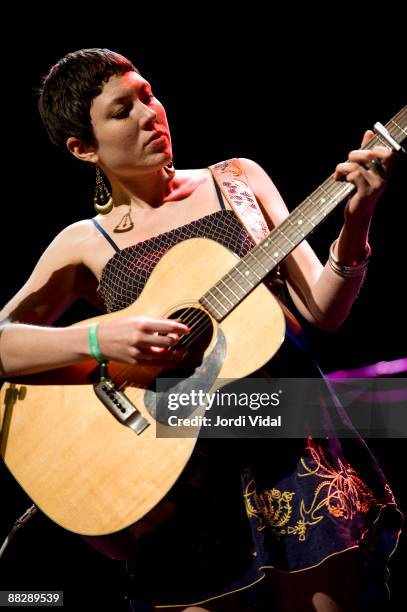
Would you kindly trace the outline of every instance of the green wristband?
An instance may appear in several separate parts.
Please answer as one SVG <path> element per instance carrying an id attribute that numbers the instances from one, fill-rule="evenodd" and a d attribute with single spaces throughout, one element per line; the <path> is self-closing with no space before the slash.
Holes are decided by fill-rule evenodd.
<path id="1" fill-rule="evenodd" d="M 99 324 L 97 323 L 89 326 L 88 334 L 90 351 L 93 358 L 100 363 L 106 362 L 107 360 L 105 356 L 101 352 L 98 340 L 97 332 Z"/>

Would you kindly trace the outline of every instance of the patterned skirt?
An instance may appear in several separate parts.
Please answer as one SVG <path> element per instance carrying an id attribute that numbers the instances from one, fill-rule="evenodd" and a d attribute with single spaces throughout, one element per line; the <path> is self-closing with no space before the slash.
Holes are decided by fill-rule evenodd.
<path id="1" fill-rule="evenodd" d="M 344 590 L 341 586 L 352 564 L 352 576 L 355 586 L 355 609 L 384 610 L 389 595 L 386 585 L 387 562 L 397 544 L 402 518 L 386 479 L 364 440 L 353 430 L 351 437 L 339 438 L 335 433 L 337 426 L 353 428 L 335 395 L 326 382 L 328 400 L 320 407 L 327 434 L 317 438 L 275 439 L 199 439 L 192 456 L 183 473 L 166 498 L 177 507 L 171 518 L 152 532 L 140 538 L 134 558 L 128 561 L 128 591 L 134 610 L 150 610 L 176 606 L 201 605 L 211 610 L 284 610 L 283 604 L 270 604 L 287 576 L 295 576 L 293 580 L 312 583 L 313 577 L 331 566 L 330 579 L 339 601 Z M 283 376 L 289 362 L 292 377 L 321 377 L 321 372 L 307 350 L 292 338 L 288 338 L 272 363 L 272 376 Z M 273 591 L 273 581 L 281 583 Z M 227 600 L 236 602 L 228 608 Z"/>

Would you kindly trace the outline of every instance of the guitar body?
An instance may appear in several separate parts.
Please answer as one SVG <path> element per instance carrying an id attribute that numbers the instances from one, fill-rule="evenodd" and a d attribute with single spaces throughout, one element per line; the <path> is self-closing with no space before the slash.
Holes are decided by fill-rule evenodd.
<path id="1" fill-rule="evenodd" d="M 156 423 L 150 406 L 145 403 L 145 388 L 153 383 L 160 372 L 159 368 L 109 363 L 109 375 L 150 424 L 139 434 L 116 419 L 96 395 L 90 378 L 95 372 L 95 361 L 90 361 L 71 368 L 64 368 L 38 376 L 39 384 L 21 385 L 17 383 L 6 383 L 0 393 L 1 454 L 11 473 L 40 510 L 65 529 L 85 535 L 103 535 L 121 530 L 141 519 L 157 505 L 175 483 L 190 457 L 196 442 L 196 437 L 156 437 Z M 201 309 L 198 299 L 237 263 L 237 257 L 227 249 L 212 240 L 197 238 L 177 244 L 158 263 L 138 300 L 128 308 L 77 324 L 130 316 L 166 317 L 188 306 Z M 210 383 L 213 390 L 217 385 L 216 378 L 241 378 L 259 369 L 276 353 L 285 336 L 285 318 L 277 300 L 264 285 L 260 284 L 219 324 L 210 316 L 212 326 L 203 356 L 203 366 L 213 358 L 221 337 L 223 349 L 215 361 L 214 380 Z M 204 367 L 196 370 L 194 381 L 205 371 Z"/>

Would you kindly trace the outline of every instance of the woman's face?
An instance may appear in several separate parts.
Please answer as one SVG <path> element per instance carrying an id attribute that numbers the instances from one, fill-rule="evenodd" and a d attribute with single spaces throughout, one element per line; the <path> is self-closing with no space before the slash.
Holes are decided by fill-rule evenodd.
<path id="1" fill-rule="evenodd" d="M 149 171 L 158 170 L 172 160 L 171 139 L 166 114 L 163 106 L 153 95 L 149 83 L 135 71 L 130 71 L 122 75 L 113 75 L 104 86 L 102 92 L 92 102 L 90 113 L 91 120 L 97 144 L 96 149 L 98 160 L 102 168 L 122 178 L 128 178 Z"/>

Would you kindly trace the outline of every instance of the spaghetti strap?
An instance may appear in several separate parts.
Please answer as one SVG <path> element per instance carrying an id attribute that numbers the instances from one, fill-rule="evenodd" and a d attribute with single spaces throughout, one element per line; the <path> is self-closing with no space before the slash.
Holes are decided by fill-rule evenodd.
<path id="1" fill-rule="evenodd" d="M 90 219 L 98 230 L 104 237 L 114 249 L 116 253 L 120 253 L 120 249 L 109 235 L 96 220 L 95 218 Z"/>
<path id="2" fill-rule="evenodd" d="M 224 210 L 226 210 L 226 208 L 221 191 L 215 178 L 211 172 L 214 183 L 218 199 L 220 204 L 220 208 Z"/>

